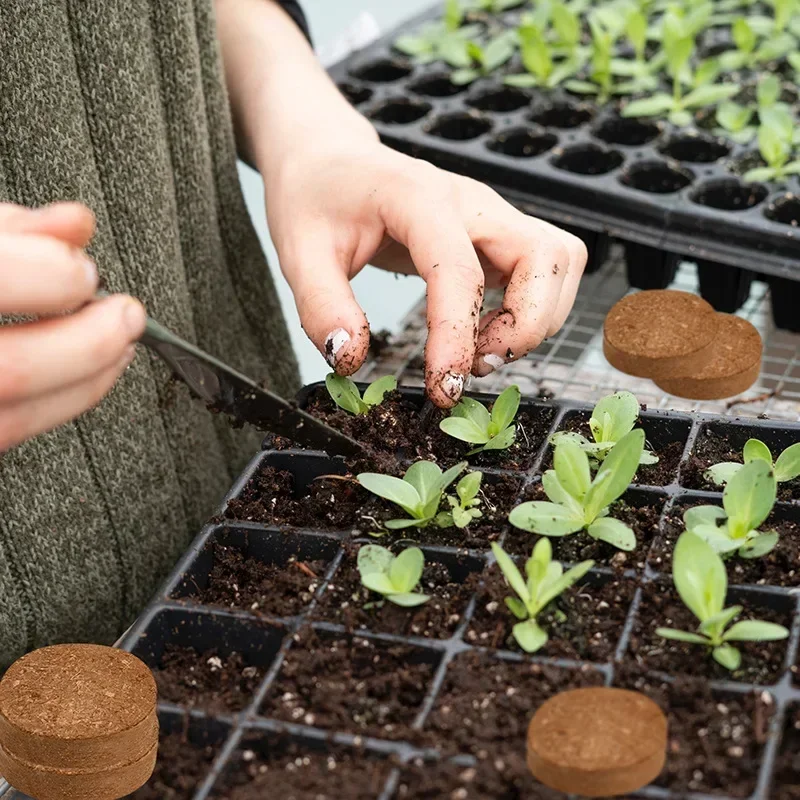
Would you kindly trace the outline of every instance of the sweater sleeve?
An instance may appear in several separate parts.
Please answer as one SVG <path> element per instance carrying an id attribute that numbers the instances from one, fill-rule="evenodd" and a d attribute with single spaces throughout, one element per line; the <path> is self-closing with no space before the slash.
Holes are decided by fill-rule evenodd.
<path id="1" fill-rule="evenodd" d="M 306 17 L 298 0 L 277 0 L 278 3 L 295 22 L 302 31 L 313 47 L 313 42 L 311 38 L 310 29 Z"/>

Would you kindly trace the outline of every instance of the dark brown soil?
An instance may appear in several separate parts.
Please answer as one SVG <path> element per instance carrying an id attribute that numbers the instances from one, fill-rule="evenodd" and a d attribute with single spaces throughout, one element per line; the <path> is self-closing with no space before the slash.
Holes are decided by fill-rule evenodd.
<path id="1" fill-rule="evenodd" d="M 190 597 L 201 604 L 248 611 L 252 613 L 286 617 L 300 614 L 311 601 L 317 588 L 324 576 L 329 562 L 323 561 L 302 562 L 292 558 L 284 565 L 268 564 L 251 557 L 246 558 L 238 548 L 214 543 L 213 548 L 214 565 L 209 575 L 208 586 L 204 589 L 197 589 Z"/>
<path id="2" fill-rule="evenodd" d="M 418 736 L 411 728 L 429 688 L 435 667 L 431 660 L 424 660 L 429 654 L 419 649 L 400 646 L 389 646 L 359 637 L 320 638 L 309 628 L 295 635 L 295 645 L 290 649 L 261 711 L 263 715 L 281 720 L 316 726 L 322 728 L 395 740 L 413 740 Z"/>
<path id="3" fill-rule="evenodd" d="M 472 754 L 482 761 L 502 759 L 512 753 L 525 754 L 527 728 L 533 713 L 543 702 L 556 693 L 567 689 L 602 684 L 602 674 L 589 669 L 571 670 L 523 661 L 504 661 L 485 653 L 471 652 L 457 656 L 448 668 L 444 684 L 425 726 L 426 743 L 440 748 L 447 754 L 460 752 Z"/>
<path id="4" fill-rule="evenodd" d="M 254 741 L 250 750 L 247 740 L 233 758 L 235 768 L 229 769 L 219 783 L 219 787 L 211 796 L 220 800 L 262 800 L 274 797 L 284 800 L 375 800 L 381 793 L 389 772 L 389 764 L 356 750 L 334 749 L 316 750 L 286 738 L 270 740 L 266 747 L 260 742 Z"/>
<path id="5" fill-rule="evenodd" d="M 800 706 L 795 705 L 789 708 L 787 712 L 782 740 L 773 780 L 772 792 L 775 800 L 800 800 Z"/>
<path id="6" fill-rule="evenodd" d="M 238 652 L 226 656 L 220 655 L 217 650 L 208 650 L 201 653 L 190 647 L 182 647 L 168 644 L 165 648 L 161 663 L 153 672 L 157 685 L 160 700 L 188 707 L 198 707 L 214 713 L 238 712 L 244 709 L 252 699 L 265 673 L 262 667 L 248 664 Z"/>
<path id="7" fill-rule="evenodd" d="M 413 762 L 406 767 L 401 775 L 396 794 L 397 800 L 487 800 L 494 797 L 503 800 L 566 800 L 567 795 L 548 788 L 536 782 L 525 765 L 525 752 L 519 748 L 491 761 L 478 762 L 477 767 L 459 766 L 449 762 L 429 763 Z"/>
<path id="8" fill-rule="evenodd" d="M 206 777 L 217 754 L 217 748 L 211 745 L 200 746 L 193 743 L 182 733 L 167 733 L 160 736 L 157 764 L 153 774 L 146 784 L 128 797 L 132 800 L 190 800 L 201 783 Z"/>
<path id="9" fill-rule="evenodd" d="M 325 590 L 312 615 L 313 618 L 343 625 L 353 631 L 360 629 L 399 635 L 439 638 L 449 638 L 460 624 L 469 601 L 480 581 L 480 573 L 468 573 L 469 569 L 479 566 L 480 562 L 470 564 L 458 558 L 449 566 L 428 559 L 417 592 L 429 595 L 430 599 L 423 605 L 411 608 L 397 606 L 363 587 L 356 563 L 358 547 L 354 547 L 347 555 Z"/>
<path id="10" fill-rule="evenodd" d="M 699 623 L 692 613 L 685 607 L 674 589 L 666 584 L 658 583 L 645 587 L 625 658 L 626 662 L 634 661 L 645 668 L 677 676 L 685 675 L 720 680 L 732 680 L 767 685 L 776 683 L 782 675 L 787 640 L 770 642 L 735 642 L 742 655 L 742 666 L 735 672 L 728 671 L 712 659 L 710 650 L 698 645 L 663 639 L 656 632 L 657 627 L 668 627 L 690 632 L 696 631 Z M 759 604 L 752 596 L 737 596 L 728 597 L 726 606 L 743 605 L 743 610 L 738 620 L 756 619 L 778 623 L 790 628 L 791 622 L 790 615 Z"/>
<path id="11" fill-rule="evenodd" d="M 628 524 L 635 531 L 637 546 L 633 552 L 624 552 L 606 543 L 592 538 L 584 531 L 564 537 L 550 537 L 553 550 L 553 558 L 564 563 L 573 563 L 591 559 L 595 560 L 598 566 L 611 566 L 615 568 L 643 570 L 649 546 L 658 534 L 659 520 L 666 498 L 656 495 L 628 495 L 613 504 L 610 515 Z M 529 556 L 540 536 L 511 526 L 505 546 L 509 553 Z M 539 483 L 529 486 L 524 501 L 548 501 L 543 489 Z"/>
<path id="12" fill-rule="evenodd" d="M 743 559 L 735 553 L 726 558 L 729 584 L 754 584 L 796 587 L 800 582 L 800 524 L 791 521 L 776 519 L 773 514 L 761 527 L 764 532 L 773 530 L 779 533 L 778 543 L 772 551 L 763 557 L 755 559 Z M 662 532 L 654 543 L 649 556 L 649 562 L 655 570 L 671 574 L 672 564 L 672 552 L 677 539 L 684 529 L 682 517 L 687 508 L 704 503 L 696 503 L 690 505 L 674 507 L 664 518 Z"/>
<path id="13" fill-rule="evenodd" d="M 685 440 L 680 439 L 669 443 L 665 446 L 654 450 L 648 438 L 647 447 L 659 457 L 658 463 L 651 465 L 641 465 L 634 479 L 634 483 L 642 485 L 663 486 L 669 485 L 677 480 L 677 472 L 685 445 Z M 582 412 L 569 417 L 559 426 L 559 430 L 578 433 L 593 441 L 589 425 L 590 413 Z M 553 448 L 549 447 L 544 459 L 542 469 L 552 469 Z M 648 427 L 644 425 L 645 431 Z"/>
<path id="14" fill-rule="evenodd" d="M 596 586 L 583 583 L 568 590 L 553 602 L 539 617 L 539 623 L 549 634 L 549 640 L 536 656 L 559 657 L 603 663 L 612 661 L 636 587 L 635 581 L 628 579 L 610 579 Z M 505 605 L 504 598 L 513 595 L 497 566 L 493 565 L 488 572 L 484 586 L 477 599 L 476 609 L 466 636 L 467 641 L 478 646 L 499 647 L 521 650 L 512 637 L 512 628 L 517 621 Z"/>
<path id="15" fill-rule="evenodd" d="M 707 428 L 701 432 L 694 445 L 691 455 L 681 469 L 681 484 L 689 488 L 720 492 L 725 488 L 705 479 L 704 473 L 710 466 L 724 462 L 743 463 L 742 448 L 734 446 L 728 439 L 719 435 L 711 429 Z M 778 484 L 778 501 L 800 500 L 800 477 L 794 480 Z M 778 453 L 773 451 L 773 457 L 777 459 Z"/>
<path id="16" fill-rule="evenodd" d="M 434 408 L 426 421 L 420 418 L 421 405 L 403 396 L 399 391 L 388 393 L 381 404 L 373 408 L 365 415 L 353 415 L 336 407 L 324 388 L 319 388 L 309 399 L 307 408 L 309 412 L 360 441 L 379 453 L 388 453 L 404 458 L 434 460 L 446 467 L 464 459 L 473 446 L 446 435 L 439 428 L 439 423 L 449 412 Z M 470 457 L 470 463 L 476 466 L 489 466 L 507 469 L 527 469 L 531 465 L 547 435 L 555 413 L 553 409 L 545 408 L 529 412 L 522 411 L 517 418 L 517 440 L 509 450 L 484 452 Z"/>
<path id="17" fill-rule="evenodd" d="M 618 671 L 614 685 L 644 692 L 661 706 L 667 714 L 669 730 L 667 764 L 654 785 L 677 791 L 706 792 L 740 798 L 750 797 L 755 788 L 771 715 L 775 708 L 770 694 L 724 694 L 712 692 L 705 681 L 679 679 L 671 684 L 642 674 L 639 669 Z"/>

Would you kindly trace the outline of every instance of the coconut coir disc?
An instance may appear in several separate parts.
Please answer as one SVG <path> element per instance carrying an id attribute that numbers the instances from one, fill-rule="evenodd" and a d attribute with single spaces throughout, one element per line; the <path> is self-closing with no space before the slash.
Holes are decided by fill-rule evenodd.
<path id="1" fill-rule="evenodd" d="M 651 700 L 638 692 L 609 688 L 584 688 L 561 693 L 547 700 L 535 714 L 528 729 L 527 758 L 529 768 L 540 782 L 558 791 L 590 797 L 609 797 L 635 791 L 648 784 L 658 776 L 665 762 L 667 738 L 667 720 L 661 709 Z"/>
<path id="2" fill-rule="evenodd" d="M 718 332 L 717 314 L 710 304 L 694 294 L 673 290 L 649 290 L 627 296 L 614 305 L 607 315 L 604 326 L 604 354 L 610 364 L 621 371 L 634 376 L 647 378 L 670 377 L 677 374 L 686 375 L 698 371 L 709 362 Z"/>
<path id="3" fill-rule="evenodd" d="M 39 788 L 34 796 L 42 800 L 78 795 L 64 795 L 61 786 L 71 775 L 104 773 L 106 783 L 127 774 L 139 776 L 149 761 L 158 741 L 158 724 L 156 708 L 156 685 L 150 670 L 135 656 L 112 648 L 86 644 L 69 644 L 43 648 L 24 656 L 11 666 L 0 682 L 0 773 L 9 778 L 12 770 L 21 790 L 27 785 L 26 770 Z M 119 797 L 138 788 L 138 784 L 112 796 Z M 52 779 L 52 792 L 45 791 L 48 779 Z M 91 796 L 100 798 L 99 790 Z"/>
<path id="4" fill-rule="evenodd" d="M 712 400 L 726 398 L 742 393 L 755 383 L 760 373 L 763 345 L 760 335 L 751 323 L 738 317 L 719 313 L 719 328 L 711 360 L 697 372 L 687 371 L 669 378 L 663 378 L 655 381 L 657 386 L 670 394 L 684 398 L 700 400 Z"/>

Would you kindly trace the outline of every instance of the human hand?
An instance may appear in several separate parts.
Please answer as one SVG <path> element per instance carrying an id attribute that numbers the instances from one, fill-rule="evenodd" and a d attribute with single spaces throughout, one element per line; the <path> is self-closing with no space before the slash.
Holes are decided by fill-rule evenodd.
<path id="1" fill-rule="evenodd" d="M 134 356 L 134 343 L 144 330 L 145 314 L 141 304 L 129 297 L 117 295 L 86 305 L 93 297 L 98 283 L 97 269 L 83 250 L 93 234 L 94 219 L 90 209 L 76 203 L 60 203 L 34 210 L 11 204 L 0 204 L 0 315 L 30 315 L 44 318 L 0 326 L 0 452 L 71 419 L 97 403 L 107 393 Z"/>
<path id="2" fill-rule="evenodd" d="M 582 240 L 543 221 L 520 213 L 487 186 L 385 148 L 372 136 L 350 137 L 315 144 L 283 159 L 267 178 L 268 222 L 284 273 L 293 291 L 303 328 L 337 373 L 348 375 L 356 371 L 367 357 L 370 327 L 348 284 L 368 262 L 400 273 L 417 273 L 427 282 L 428 326 L 425 381 L 428 395 L 439 407 L 451 407 L 459 400 L 467 375 L 484 376 L 503 364 L 520 358 L 561 327 L 572 306 L 588 256 Z M 506 287 L 502 307 L 481 314 L 484 287 Z"/>

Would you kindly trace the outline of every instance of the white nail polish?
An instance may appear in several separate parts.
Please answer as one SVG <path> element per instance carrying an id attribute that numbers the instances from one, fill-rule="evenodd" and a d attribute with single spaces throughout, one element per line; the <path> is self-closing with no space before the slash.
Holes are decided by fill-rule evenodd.
<path id="1" fill-rule="evenodd" d="M 330 332 L 326 338 L 325 343 L 325 359 L 332 368 L 335 367 L 338 355 L 342 347 L 350 341 L 351 337 L 349 333 L 344 328 L 339 328 Z"/>
<path id="2" fill-rule="evenodd" d="M 506 363 L 502 357 L 495 354 L 487 354 L 483 356 L 483 362 L 492 369 L 490 370 L 493 371 L 499 368 Z"/>
<path id="3" fill-rule="evenodd" d="M 441 383 L 444 393 L 453 400 L 458 400 L 460 397 L 463 390 L 464 382 L 464 376 L 459 374 L 451 373 L 447 373 Z"/>

